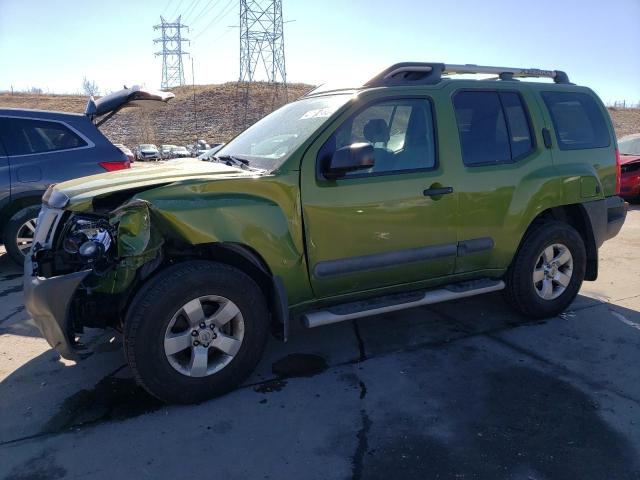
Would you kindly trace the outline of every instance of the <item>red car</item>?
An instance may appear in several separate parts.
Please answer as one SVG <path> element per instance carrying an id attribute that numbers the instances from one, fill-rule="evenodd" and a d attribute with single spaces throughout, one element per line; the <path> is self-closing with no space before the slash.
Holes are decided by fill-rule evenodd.
<path id="1" fill-rule="evenodd" d="M 626 200 L 640 200 L 640 133 L 626 136 L 619 140 L 618 144 L 620 156 L 621 172 L 621 196 Z"/>

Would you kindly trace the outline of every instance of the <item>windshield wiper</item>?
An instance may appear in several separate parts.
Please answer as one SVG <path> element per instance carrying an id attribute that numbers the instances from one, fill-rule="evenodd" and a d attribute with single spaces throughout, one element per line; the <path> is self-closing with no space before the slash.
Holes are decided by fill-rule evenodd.
<path id="1" fill-rule="evenodd" d="M 249 160 L 242 158 L 230 155 L 224 155 L 220 156 L 216 156 L 212 157 L 212 160 L 227 164 L 228 166 L 232 166 L 234 164 L 242 168 L 248 168 L 249 164 Z"/>

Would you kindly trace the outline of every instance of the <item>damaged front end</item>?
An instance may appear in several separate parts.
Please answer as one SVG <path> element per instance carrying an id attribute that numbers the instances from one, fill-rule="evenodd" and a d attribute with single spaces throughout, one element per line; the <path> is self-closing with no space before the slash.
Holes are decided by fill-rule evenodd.
<path id="1" fill-rule="evenodd" d="M 26 308 L 51 346 L 64 358 L 75 359 L 85 350 L 77 338 L 85 327 L 120 328 L 126 307 L 137 283 L 152 273 L 162 262 L 163 237 L 153 226 L 148 202 L 133 199 L 110 211 L 97 211 L 93 213 L 79 213 L 52 208 L 45 204 L 40 214 L 32 252 L 25 262 L 24 291 Z"/>

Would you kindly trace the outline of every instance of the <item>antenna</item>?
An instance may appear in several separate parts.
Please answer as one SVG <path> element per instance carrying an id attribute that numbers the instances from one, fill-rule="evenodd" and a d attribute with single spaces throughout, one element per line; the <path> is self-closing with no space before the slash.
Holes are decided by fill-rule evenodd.
<path id="1" fill-rule="evenodd" d="M 175 22 L 168 22 L 160 15 L 161 23 L 153 26 L 154 30 L 161 30 L 161 37 L 154 40 L 154 44 L 159 43 L 162 45 L 162 51 L 156 52 L 156 56 L 162 56 L 163 62 L 161 88 L 168 89 L 177 86 L 183 86 L 185 81 L 182 56 L 189 53 L 182 50 L 182 43 L 189 40 L 182 38 L 182 29 L 188 30 L 187 26 L 181 23 L 181 16 L 178 16 Z"/>

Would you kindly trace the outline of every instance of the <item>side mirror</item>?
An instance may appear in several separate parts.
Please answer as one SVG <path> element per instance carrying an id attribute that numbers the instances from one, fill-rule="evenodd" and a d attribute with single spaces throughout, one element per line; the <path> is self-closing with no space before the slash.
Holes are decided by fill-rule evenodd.
<path id="1" fill-rule="evenodd" d="M 324 175 L 326 179 L 334 180 L 343 177 L 346 173 L 357 170 L 368 169 L 374 166 L 374 147 L 369 143 L 355 143 L 341 148 L 335 151 L 331 158 L 330 163 Z"/>

